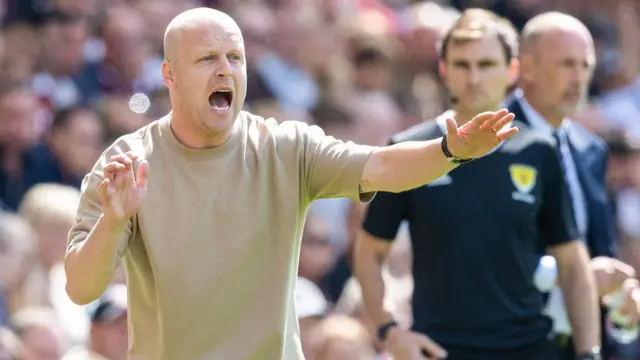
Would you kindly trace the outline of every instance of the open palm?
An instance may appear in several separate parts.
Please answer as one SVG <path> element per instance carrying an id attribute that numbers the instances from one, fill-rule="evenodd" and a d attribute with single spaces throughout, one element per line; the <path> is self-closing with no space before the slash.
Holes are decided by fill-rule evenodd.
<path id="1" fill-rule="evenodd" d="M 462 159 L 471 159 L 480 157 L 490 152 L 497 147 L 500 143 L 516 134 L 519 130 L 515 127 L 505 129 L 505 126 L 514 119 L 514 115 L 505 109 L 495 112 L 488 112 L 482 113 L 476 116 L 470 121 L 458 127 L 454 119 L 447 119 L 447 142 L 450 152 L 455 156 Z"/>

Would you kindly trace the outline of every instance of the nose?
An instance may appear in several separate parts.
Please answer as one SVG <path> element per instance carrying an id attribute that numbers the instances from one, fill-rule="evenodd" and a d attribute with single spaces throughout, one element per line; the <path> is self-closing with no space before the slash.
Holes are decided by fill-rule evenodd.
<path id="1" fill-rule="evenodd" d="M 476 85 L 479 83 L 480 79 L 480 71 L 477 67 L 473 66 L 469 68 L 468 73 L 468 81 L 470 85 Z"/>
<path id="2" fill-rule="evenodd" d="M 582 85 L 587 83 L 590 81 L 591 71 L 588 67 L 582 66 L 575 66 L 570 73 L 570 79 L 572 83 L 573 84 L 578 85 Z"/>
<path id="3" fill-rule="evenodd" d="M 226 77 L 231 75 L 232 71 L 231 65 L 226 57 L 221 57 L 221 59 L 218 63 L 216 69 L 216 76 L 219 77 Z"/>

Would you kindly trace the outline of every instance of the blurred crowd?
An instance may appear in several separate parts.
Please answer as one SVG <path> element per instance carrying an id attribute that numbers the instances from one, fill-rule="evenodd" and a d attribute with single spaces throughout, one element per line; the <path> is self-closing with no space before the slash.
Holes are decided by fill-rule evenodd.
<path id="1" fill-rule="evenodd" d="M 397 0 L 0 0 L 0 201 L 0 359 L 40 360 L 81 359 L 125 360 L 127 346 L 126 289 L 121 271 L 100 301 L 85 307 L 74 305 L 66 296 L 63 264 L 68 230 L 74 221 L 81 181 L 110 142 L 169 112 L 169 99 L 160 73 L 164 29 L 171 18 L 187 8 L 205 5 L 226 11 L 236 19 L 244 32 L 248 64 L 247 108 L 260 116 L 299 120 L 318 125 L 335 138 L 373 145 L 384 145 L 392 134 L 443 112 L 449 105 L 449 98 L 438 77 L 436 45 L 440 32 L 456 19 L 461 10 L 470 7 L 484 7 L 510 19 L 519 28 L 533 15 L 550 10 L 566 11 L 586 22 L 595 38 L 598 62 L 589 100 L 576 120 L 603 137 L 610 146 L 609 183 L 621 241 L 617 244 L 620 258 L 640 271 L 640 3 L 630 0 L 447 0 L 424 2 Z M 352 244 L 362 219 L 362 206 L 345 199 L 318 200 L 311 208 L 303 236 L 296 299 L 304 350 L 308 360 L 373 359 L 380 355 L 374 329 L 364 316 L 360 288 L 351 271 Z M 406 234 L 401 233 L 384 272 L 389 298 L 384 301 L 402 323 L 410 324 L 411 250 Z"/>

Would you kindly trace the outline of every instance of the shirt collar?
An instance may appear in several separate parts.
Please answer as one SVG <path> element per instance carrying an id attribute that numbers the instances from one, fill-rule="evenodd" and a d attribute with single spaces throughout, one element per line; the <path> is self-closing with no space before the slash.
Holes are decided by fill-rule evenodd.
<path id="1" fill-rule="evenodd" d="M 541 116 L 528 102 L 525 98 L 523 93 L 521 89 L 516 89 L 514 94 L 521 107 L 525 117 L 526 117 L 529 122 L 531 127 L 549 134 L 553 134 L 556 130 Z M 561 124 L 560 129 L 566 129 L 569 123 L 569 119 L 565 118 Z"/>

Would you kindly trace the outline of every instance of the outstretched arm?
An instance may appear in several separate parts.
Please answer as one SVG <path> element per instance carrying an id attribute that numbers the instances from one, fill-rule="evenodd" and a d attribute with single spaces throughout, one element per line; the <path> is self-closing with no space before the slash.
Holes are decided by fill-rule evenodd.
<path id="1" fill-rule="evenodd" d="M 433 140 L 417 142 L 405 142 L 385 147 L 378 148 L 373 151 L 366 164 L 361 178 L 360 191 L 366 193 L 378 191 L 397 192 L 404 191 L 424 185 L 436 179 L 450 171 L 457 166 L 446 157 L 441 146 L 443 138 Z M 472 159 L 487 154 L 502 142 L 517 133 L 517 128 L 503 129 L 505 125 L 511 122 L 514 116 L 506 110 L 495 112 L 489 112 L 481 114 L 459 128 L 453 119 L 447 119 L 447 147 L 452 155 L 461 159 Z"/>

